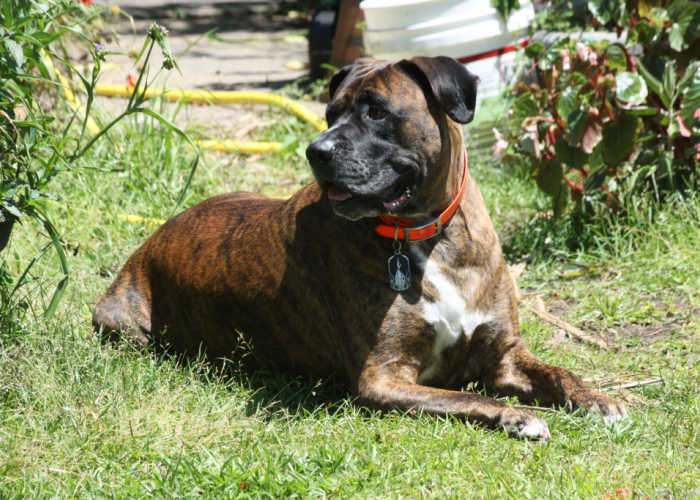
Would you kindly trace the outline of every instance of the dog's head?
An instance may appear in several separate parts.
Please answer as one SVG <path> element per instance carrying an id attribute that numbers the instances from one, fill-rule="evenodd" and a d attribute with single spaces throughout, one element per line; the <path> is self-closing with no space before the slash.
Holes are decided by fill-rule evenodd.
<path id="1" fill-rule="evenodd" d="M 398 216 L 413 217 L 427 215 L 435 208 L 430 195 L 439 183 L 445 184 L 449 167 L 445 149 L 452 147 L 446 128 L 453 122 L 466 123 L 472 120 L 475 107 L 477 78 L 456 61 L 446 57 L 418 57 L 393 63 L 382 61 L 355 64 L 342 69 L 332 77 L 329 86 L 331 100 L 325 112 L 329 128 L 311 143 L 306 152 L 317 182 L 326 193 L 336 214 L 353 220 L 385 213 Z"/>

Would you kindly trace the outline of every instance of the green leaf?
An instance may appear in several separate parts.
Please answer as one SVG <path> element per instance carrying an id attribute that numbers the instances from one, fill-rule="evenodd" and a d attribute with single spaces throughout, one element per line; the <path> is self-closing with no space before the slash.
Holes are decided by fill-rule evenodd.
<path id="1" fill-rule="evenodd" d="M 561 137 L 554 145 L 556 154 L 558 159 L 570 167 L 582 167 L 587 161 L 588 155 L 581 150 L 580 148 L 571 146 Z"/>
<path id="2" fill-rule="evenodd" d="M 550 196 L 557 196 L 561 190 L 561 186 L 563 183 L 563 168 L 560 162 L 556 160 L 551 160 L 541 165 L 535 174 L 535 180 L 538 186 L 542 191 Z"/>
<path id="3" fill-rule="evenodd" d="M 672 49 L 679 52 L 688 49 L 694 43 L 696 43 L 698 36 L 698 25 L 700 25 L 700 6 L 696 1 L 680 0 L 674 0 L 668 7 L 668 13 L 673 23 L 669 32 L 669 42 Z"/>
<path id="4" fill-rule="evenodd" d="M 684 33 L 681 27 L 678 23 L 673 23 L 669 31 L 669 42 L 672 49 L 679 52 L 681 51 L 684 45 Z"/>
<path id="5" fill-rule="evenodd" d="M 688 67 L 684 76 L 681 80 L 678 88 L 683 88 L 683 93 L 681 97 L 680 114 L 684 122 L 695 136 L 700 135 L 700 118 L 696 117 L 697 110 L 700 109 L 700 63 L 696 62 Z"/>
<path id="6" fill-rule="evenodd" d="M 616 92 L 617 98 L 624 102 L 632 104 L 640 104 L 645 102 L 648 93 L 646 84 L 644 78 L 640 77 L 639 74 L 628 72 L 618 72 L 616 79 Z"/>
<path id="7" fill-rule="evenodd" d="M 588 0 L 587 4 L 588 8 L 597 20 L 602 24 L 606 24 L 612 21 L 617 21 L 620 16 L 621 18 L 621 11 L 620 7 L 624 6 L 624 2 L 620 2 L 611 0 Z"/>
<path id="8" fill-rule="evenodd" d="M 538 105 L 530 91 L 529 91 L 518 96 L 513 103 L 512 108 L 513 112 L 508 125 L 514 130 L 520 130 L 523 120 L 531 116 L 535 116 L 539 115 L 539 110 Z"/>
<path id="9" fill-rule="evenodd" d="M 665 65 L 664 69 L 663 82 L 663 86 L 665 95 L 669 102 L 669 106 L 673 106 L 675 100 L 676 94 L 676 81 L 675 60 L 669 60 Z"/>
<path id="10" fill-rule="evenodd" d="M 58 257 L 63 276 L 53 293 L 49 304 L 44 312 L 44 317 L 48 318 L 52 316 L 60 300 L 64 293 L 69 282 L 70 269 L 63 247 L 61 239 L 53 224 L 44 211 L 35 206 L 31 206 L 29 214 L 37 220 L 48 234 Z"/>
<path id="11" fill-rule="evenodd" d="M 622 69 L 622 70 L 626 69 L 627 65 L 627 57 L 624 48 L 620 44 L 614 43 L 605 48 L 605 57 L 611 70 Z"/>
<path id="12" fill-rule="evenodd" d="M 507 21 L 508 17 L 509 17 L 511 12 L 520 8 L 519 0 L 492 0 L 492 4 L 497 10 L 501 15 L 504 21 Z"/>
<path id="13" fill-rule="evenodd" d="M 533 97 L 529 92 L 518 97 L 513 104 L 514 114 L 523 119 L 527 117 L 537 115 L 539 110 L 536 102 Z"/>
<path id="14" fill-rule="evenodd" d="M 562 119 L 567 120 L 570 114 L 579 109 L 579 104 L 580 100 L 578 97 L 578 90 L 571 87 L 567 87 L 560 94 L 556 101 L 556 106 L 557 112 Z"/>
<path id="15" fill-rule="evenodd" d="M 575 146 L 579 144 L 584 128 L 586 121 L 586 112 L 580 109 L 576 109 L 568 115 L 566 119 L 568 126 L 566 137 L 570 145 Z"/>
<path id="16" fill-rule="evenodd" d="M 523 137 L 520 141 L 520 147 L 523 152 L 533 157 L 537 156 L 537 153 L 534 141 L 531 137 Z"/>
<path id="17" fill-rule="evenodd" d="M 22 213 L 17 207 L 12 204 L 7 204 L 2 207 L 5 211 L 18 218 L 21 218 L 23 214 Z"/>
<path id="18" fill-rule="evenodd" d="M 536 42 L 529 44 L 525 49 L 525 53 L 528 57 L 533 58 L 534 58 L 539 54 L 545 49 L 545 46 L 540 42 Z"/>
<path id="19" fill-rule="evenodd" d="M 11 39 L 4 39 L 5 45 L 11 57 L 15 67 L 14 69 L 18 71 L 22 71 L 23 65 L 25 60 L 23 50 L 21 45 L 15 41 Z"/>
<path id="20" fill-rule="evenodd" d="M 692 85 L 696 85 L 696 83 L 700 78 L 698 71 L 700 68 L 700 61 L 693 61 L 686 69 L 684 75 L 680 80 L 678 84 L 678 91 L 683 92 L 686 86 L 692 83 Z"/>
<path id="21" fill-rule="evenodd" d="M 627 187 L 628 193 L 633 194 L 638 191 L 639 188 L 643 187 L 644 183 L 649 174 L 656 168 L 650 165 L 644 165 L 637 168 L 626 180 Z"/>
<path id="22" fill-rule="evenodd" d="M 553 212 L 555 217 L 560 217 L 565 211 L 568 202 L 569 196 L 569 191 L 566 184 L 562 182 L 559 187 L 560 187 L 559 192 L 552 196 L 552 206 Z"/>
<path id="23" fill-rule="evenodd" d="M 638 71 L 642 76 L 650 89 L 662 100 L 664 106 L 668 107 L 668 102 L 665 97 L 661 81 L 654 76 L 643 64 L 640 59 L 636 59 L 636 66 Z"/>
<path id="24" fill-rule="evenodd" d="M 655 115 L 659 112 L 656 108 L 644 106 L 636 107 L 624 108 L 624 112 L 631 115 L 636 116 L 650 116 Z"/>
<path id="25" fill-rule="evenodd" d="M 615 119 L 607 122 L 603 125 L 602 152 L 604 162 L 610 166 L 617 166 L 630 156 L 635 145 L 641 123 L 640 118 L 631 114 L 623 113 Z"/>
<path id="26" fill-rule="evenodd" d="M 607 172 L 608 166 L 603 164 L 592 170 L 586 178 L 584 182 L 583 188 L 585 193 L 589 194 L 599 189 L 605 181 Z"/>
<path id="27" fill-rule="evenodd" d="M 656 179 L 657 183 L 665 185 L 667 188 L 674 189 L 676 188 L 676 181 L 673 170 L 672 155 L 674 154 L 670 152 L 665 152 L 659 156 L 656 167 Z"/>
<path id="28" fill-rule="evenodd" d="M 661 29 L 657 25 L 653 25 L 644 19 L 642 19 L 636 24 L 632 33 L 636 39 L 632 40 L 628 39 L 628 42 L 632 41 L 644 44 L 650 44 L 656 37 Z"/>

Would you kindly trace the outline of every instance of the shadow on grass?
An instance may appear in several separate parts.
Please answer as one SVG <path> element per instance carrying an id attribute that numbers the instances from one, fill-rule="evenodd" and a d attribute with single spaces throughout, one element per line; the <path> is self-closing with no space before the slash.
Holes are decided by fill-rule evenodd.
<path id="1" fill-rule="evenodd" d="M 304 416 L 322 411 L 333 413 L 335 409 L 340 409 L 345 407 L 353 400 L 346 386 L 333 378 L 315 379 L 298 375 L 287 375 L 282 372 L 276 372 L 264 370 L 239 372 L 234 370 L 228 375 L 239 384 L 249 386 L 253 391 L 252 395 L 246 406 L 246 416 L 260 415 L 261 410 L 266 418 L 274 418 L 281 414 L 289 414 L 295 416 Z"/>
<path id="2" fill-rule="evenodd" d="M 605 233 L 606 221 L 599 221 L 585 220 L 582 216 L 575 214 L 568 214 L 560 218 L 544 215 L 536 215 L 523 224 L 512 229 L 502 236 L 502 248 L 507 262 L 513 262 L 525 259 L 532 261 L 539 261 L 587 248 L 595 243 L 596 237 Z"/>
<path id="3" fill-rule="evenodd" d="M 118 350 L 130 352 L 138 356 L 153 356 L 158 363 L 174 363 L 179 369 L 190 373 L 201 381 L 222 386 L 231 393 L 238 393 L 241 389 L 249 394 L 245 412 L 247 417 L 257 416 L 266 420 L 277 418 L 283 415 L 301 417 L 327 410 L 331 413 L 346 407 L 353 399 L 346 384 L 331 376 L 322 378 L 293 374 L 271 366 L 263 368 L 244 362 L 247 358 L 245 347 L 231 354 L 229 358 L 211 360 L 201 350 L 198 355 L 188 356 L 167 351 L 162 346 L 154 345 L 145 347 L 123 337 L 117 338 L 102 338 L 103 343 L 111 345 Z"/>

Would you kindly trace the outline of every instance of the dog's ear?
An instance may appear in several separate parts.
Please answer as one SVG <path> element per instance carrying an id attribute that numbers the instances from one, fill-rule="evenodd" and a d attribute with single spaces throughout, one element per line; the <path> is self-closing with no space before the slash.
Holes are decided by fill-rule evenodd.
<path id="1" fill-rule="evenodd" d="M 330 99 L 332 99 L 341 84 L 350 73 L 356 72 L 358 77 L 370 71 L 372 67 L 386 61 L 375 61 L 370 58 L 364 57 L 360 57 L 351 64 L 343 67 L 332 76 L 329 82 L 328 87 Z"/>
<path id="2" fill-rule="evenodd" d="M 403 60 L 399 62 L 400 66 L 411 75 L 425 78 L 434 96 L 444 111 L 454 121 L 464 124 L 469 122 L 473 119 L 476 103 L 477 84 L 479 80 L 477 76 L 471 73 L 461 64 L 450 57 L 439 56 L 437 57 L 415 57 L 409 60 Z"/>
<path id="3" fill-rule="evenodd" d="M 336 72 L 331 78 L 328 85 L 330 99 L 332 100 L 334 96 L 336 91 L 342 82 L 345 78 L 351 71 L 355 65 L 347 65 Z"/>

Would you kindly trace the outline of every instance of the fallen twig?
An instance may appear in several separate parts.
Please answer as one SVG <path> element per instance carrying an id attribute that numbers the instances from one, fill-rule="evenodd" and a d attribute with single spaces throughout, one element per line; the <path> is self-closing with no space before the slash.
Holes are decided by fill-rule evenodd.
<path id="1" fill-rule="evenodd" d="M 529 308 L 538 316 L 548 322 L 562 329 L 574 337 L 580 340 L 596 346 L 602 349 L 609 349 L 610 347 L 607 343 L 586 333 L 562 319 L 546 311 L 543 302 L 539 296 L 534 296 L 534 301 L 528 302 Z"/>
<path id="2" fill-rule="evenodd" d="M 610 391 L 615 390 L 626 389 L 638 387 L 663 383 L 663 380 L 660 378 L 656 378 L 639 381 L 633 381 L 625 383 L 614 385 L 610 384 L 601 386 L 602 389 Z"/>
<path id="3" fill-rule="evenodd" d="M 517 404 L 519 405 L 513 405 L 511 406 L 512 408 L 529 410 L 534 410 L 547 412 L 554 413 L 560 413 L 560 411 L 554 408 L 548 407 L 544 407 L 529 405 L 523 405 Z"/>

